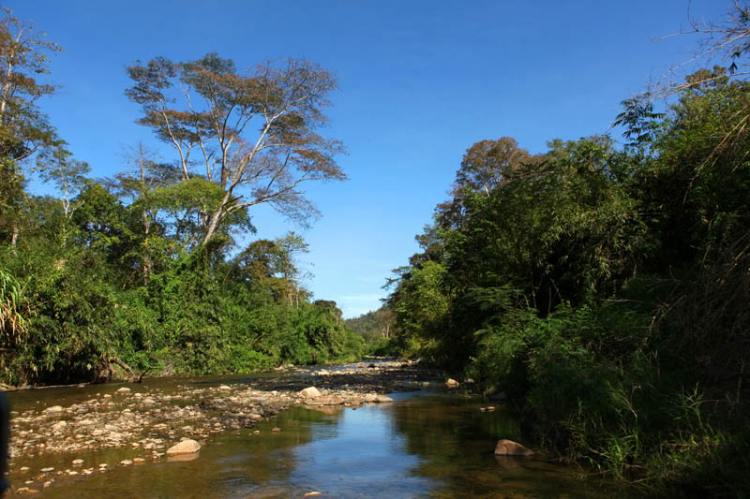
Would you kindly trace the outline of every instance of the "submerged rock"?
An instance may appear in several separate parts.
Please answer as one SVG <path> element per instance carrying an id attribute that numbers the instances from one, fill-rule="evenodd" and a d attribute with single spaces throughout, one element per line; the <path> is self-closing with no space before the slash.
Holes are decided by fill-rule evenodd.
<path id="1" fill-rule="evenodd" d="M 510 440 L 502 439 L 497 444 L 495 450 L 495 455 L 506 456 L 530 456 L 534 454 L 534 452 L 520 444 Z"/>
<path id="2" fill-rule="evenodd" d="M 306 404 L 313 405 L 343 405 L 345 401 L 341 398 L 331 395 L 321 396 L 314 399 L 310 401 L 306 402 Z"/>

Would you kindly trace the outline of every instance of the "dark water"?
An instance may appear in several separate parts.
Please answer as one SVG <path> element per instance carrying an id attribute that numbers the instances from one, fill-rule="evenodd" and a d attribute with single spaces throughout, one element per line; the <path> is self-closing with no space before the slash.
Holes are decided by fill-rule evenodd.
<path id="1" fill-rule="evenodd" d="M 481 401 L 430 392 L 416 392 L 407 394 L 392 394 L 394 404 L 366 405 L 358 409 L 330 409 L 325 412 L 296 407 L 252 429 L 219 434 L 207 443 L 194 460 L 173 462 L 164 460 L 126 467 L 115 466 L 121 457 L 100 452 L 85 457 L 87 463 L 109 462 L 111 469 L 105 473 L 58 479 L 52 486 L 41 491 L 41 496 L 81 498 L 90 497 L 302 497 L 309 492 L 322 492 L 321 497 L 606 497 L 621 495 L 617 488 L 592 478 L 583 479 L 576 470 L 547 462 L 543 456 L 531 458 L 498 458 L 492 453 L 499 438 L 520 439 L 517 423 L 508 411 L 480 412 Z M 280 433 L 271 432 L 274 427 L 282 428 Z M 30 463 L 33 469 L 41 463 Z"/>

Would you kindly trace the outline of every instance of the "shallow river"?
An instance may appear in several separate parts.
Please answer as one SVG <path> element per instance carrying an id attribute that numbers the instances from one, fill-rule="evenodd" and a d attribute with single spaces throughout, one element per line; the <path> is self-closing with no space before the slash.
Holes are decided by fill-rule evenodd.
<path id="1" fill-rule="evenodd" d="M 616 487 L 593 478 L 583 479 L 576 470 L 550 463 L 544 457 L 522 458 L 501 458 L 493 455 L 495 443 L 501 438 L 520 439 L 517 422 L 501 405 L 493 412 L 481 412 L 482 400 L 431 391 L 392 394 L 393 404 L 369 404 L 356 409 L 335 407 L 313 410 L 297 406 L 253 428 L 222 433 L 212 438 L 191 461 L 157 461 L 126 467 L 112 466 L 108 472 L 58 480 L 39 494 L 44 497 L 301 497 L 312 492 L 322 493 L 319 497 L 609 497 L 621 495 Z M 69 398 L 75 390 L 67 388 L 20 393 L 15 396 L 16 405 L 27 406 L 36 398 Z M 117 461 L 119 450 L 106 450 L 84 456 L 88 462 Z M 27 463 L 32 469 L 43 464 L 39 461 Z M 16 486 L 24 477 L 10 476 Z"/>

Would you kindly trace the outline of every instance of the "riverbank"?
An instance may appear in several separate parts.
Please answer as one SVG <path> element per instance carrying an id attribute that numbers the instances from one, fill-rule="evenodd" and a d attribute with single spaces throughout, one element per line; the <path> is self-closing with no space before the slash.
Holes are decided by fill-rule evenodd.
<path id="1" fill-rule="evenodd" d="M 167 459 L 191 459 L 196 455 L 166 457 L 166 450 L 185 439 L 192 439 L 204 447 L 210 445 L 217 434 L 255 426 L 294 406 L 300 405 L 324 412 L 335 412 L 344 407 L 356 408 L 366 404 L 387 404 L 392 400 L 384 394 L 424 389 L 440 383 L 440 372 L 421 368 L 412 362 L 381 361 L 374 363 L 361 363 L 315 370 L 291 367 L 273 377 L 223 383 L 201 382 L 206 386 L 178 382 L 173 390 L 142 384 L 81 386 L 87 390 L 75 403 L 56 405 L 23 401 L 12 414 L 10 477 L 14 493 L 33 493 L 64 479 L 106 472 L 116 467 L 132 466 Z"/>

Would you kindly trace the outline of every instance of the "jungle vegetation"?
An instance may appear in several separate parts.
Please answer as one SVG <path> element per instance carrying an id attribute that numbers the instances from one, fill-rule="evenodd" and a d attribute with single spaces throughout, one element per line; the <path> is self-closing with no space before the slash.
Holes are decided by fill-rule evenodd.
<path id="1" fill-rule="evenodd" d="M 0 20 L 0 222 L 0 381 L 12 385 L 87 381 L 111 377 L 114 371 L 135 381 L 153 370 L 169 373 L 229 373 L 271 368 L 283 363 L 321 363 L 360 357 L 362 338 L 347 329 L 335 302 L 313 299 L 303 285 L 297 257 L 308 249 L 303 239 L 294 233 L 272 240 L 259 238 L 252 222 L 252 209 L 266 203 L 303 225 L 317 212 L 300 188 L 305 182 L 346 179 L 334 157 L 344 149 L 340 143 L 317 134 L 326 121 L 327 96 L 337 83 L 333 75 L 312 62 L 291 60 L 279 65 L 260 65 L 248 72 L 239 71 L 234 62 L 211 53 L 195 61 L 173 62 L 161 57 L 126 68 L 132 84 L 123 94 L 143 111 L 139 123 L 153 130 L 155 138 L 173 151 L 173 157 L 161 161 L 146 144 L 134 145 L 118 173 L 109 178 L 91 179 L 89 165 L 76 159 L 38 104 L 38 99 L 57 90 L 46 82 L 50 59 L 60 48 L 6 9 Z M 27 176 L 35 175 L 55 188 L 56 196 L 37 196 L 28 191 Z"/>
<path id="2" fill-rule="evenodd" d="M 737 4 L 737 17 L 715 48 L 730 48 L 731 66 L 702 69 L 668 90 L 666 104 L 647 94 L 624 100 L 622 113 L 613 119 L 625 138 L 619 143 L 609 134 L 571 141 L 551 140 L 542 154 L 530 154 L 509 137 L 479 141 L 465 152 L 448 200 L 435 208 L 433 223 L 416 237 L 422 250 L 394 275 L 387 307 L 395 316 L 396 330 L 390 342 L 404 354 L 443 366 L 478 382 L 487 395 L 502 391 L 519 411 L 527 438 L 555 450 L 559 457 L 631 483 L 651 493 L 730 496 L 750 494 L 750 395 L 748 373 L 750 350 L 750 86 L 738 67 L 747 50 L 749 10 Z"/>

